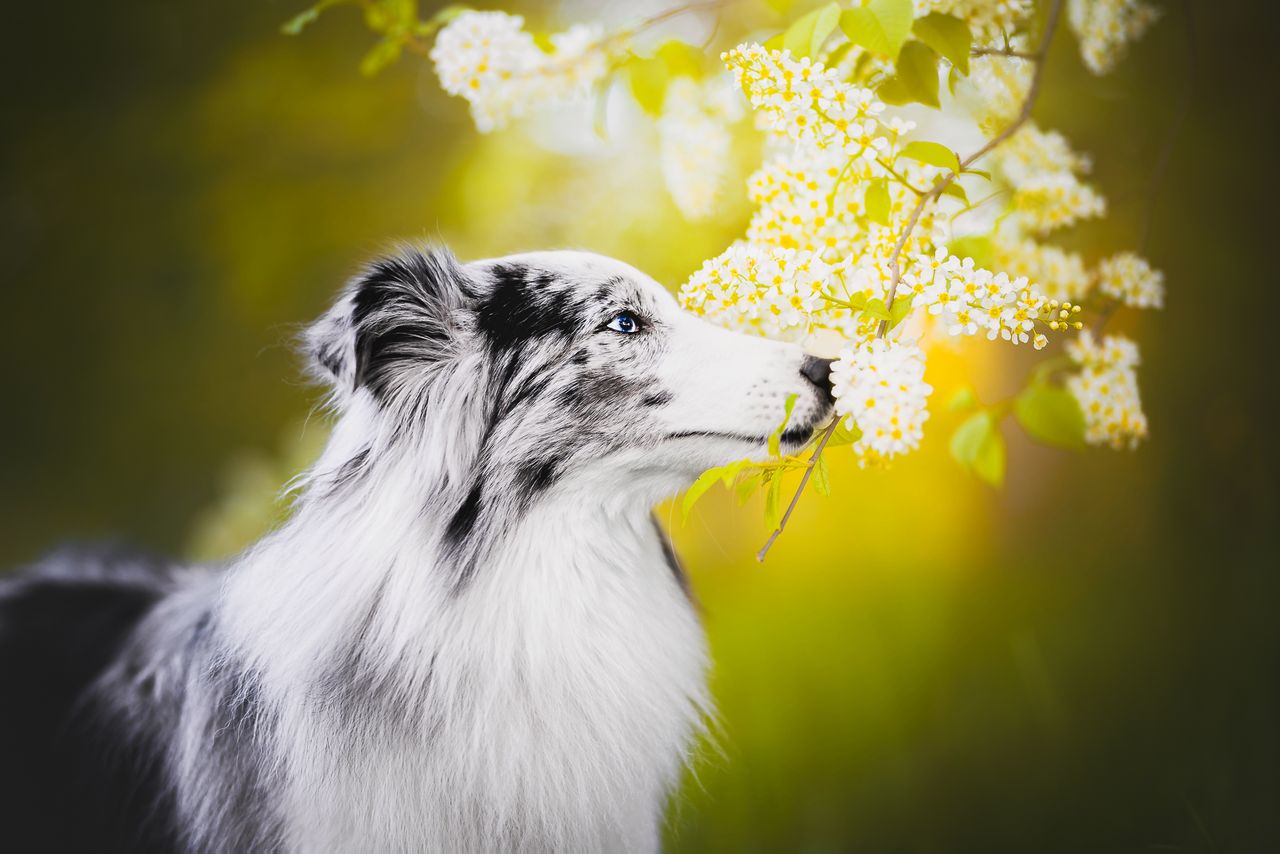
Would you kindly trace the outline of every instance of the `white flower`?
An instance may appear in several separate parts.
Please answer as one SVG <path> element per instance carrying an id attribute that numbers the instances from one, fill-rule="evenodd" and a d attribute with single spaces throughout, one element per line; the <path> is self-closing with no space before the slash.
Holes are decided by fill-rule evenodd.
<path id="1" fill-rule="evenodd" d="M 731 137 L 722 112 L 722 105 L 715 103 L 710 93 L 711 86 L 704 87 L 689 77 L 679 77 L 668 84 L 661 116 L 657 122 L 660 144 L 660 160 L 665 183 L 677 206 L 687 219 L 694 221 L 707 218 L 712 214 L 722 193 L 730 153 Z"/>
<path id="2" fill-rule="evenodd" d="M 1140 359 L 1136 343 L 1120 336 L 1107 336 L 1099 344 L 1088 331 L 1083 331 L 1078 338 L 1067 345 L 1067 353 L 1082 369 L 1068 378 L 1065 385 L 1081 406 L 1085 419 L 1087 443 L 1095 445 L 1108 445 L 1117 449 L 1134 447 L 1148 435 L 1148 422 L 1142 410 L 1135 369 Z"/>
<path id="3" fill-rule="evenodd" d="M 1068 0 L 1068 22 L 1080 42 L 1081 55 L 1087 67 L 1096 74 L 1106 74 L 1122 59 L 1129 43 L 1138 39 L 1159 16 L 1159 10 L 1140 0 Z"/>
<path id="4" fill-rule="evenodd" d="M 837 270 L 811 252 L 760 246 L 739 242 L 714 259 L 707 260 L 681 289 L 680 299 L 684 307 L 722 326 L 787 340 L 801 340 L 813 329 L 823 326 L 834 328 L 839 318 L 819 315 L 823 305 L 822 292 L 834 285 Z"/>
<path id="5" fill-rule="evenodd" d="M 597 28 L 579 25 L 551 37 L 551 52 L 544 52 L 523 28 L 523 18 L 504 13 L 467 11 L 460 14 L 439 32 L 430 54 L 443 89 L 468 101 L 478 130 L 487 133 L 537 108 L 584 98 L 607 71 L 607 60 Z"/>
<path id="6" fill-rule="evenodd" d="M 993 246 L 993 257 L 995 265 L 1015 276 L 1024 277 L 1036 283 L 1046 297 L 1053 299 L 1079 302 L 1089 291 L 1091 280 L 1083 259 L 1078 253 L 1070 252 L 1055 246 L 1008 234 L 1003 228 L 996 236 Z"/>
<path id="7" fill-rule="evenodd" d="M 837 72 L 807 58 L 794 59 L 788 51 L 768 50 L 757 43 L 734 48 L 722 56 L 765 128 L 797 142 L 855 157 L 887 145 L 887 141 L 875 134 L 878 124 L 874 119 L 885 107 L 870 90 L 844 82 Z"/>
<path id="8" fill-rule="evenodd" d="M 852 447 L 862 464 L 889 459 L 919 447 L 924 423 L 928 419 L 927 400 L 933 388 L 924 382 L 925 359 L 923 351 L 917 345 L 890 342 L 883 339 L 873 339 L 858 346 L 843 350 L 832 367 L 831 376 L 836 403 L 836 411 L 850 428 L 857 427 L 863 434 Z"/>
<path id="9" fill-rule="evenodd" d="M 1146 260 L 1131 252 L 1122 252 L 1100 262 L 1098 266 L 1098 288 L 1104 294 L 1119 300 L 1130 307 L 1139 308 L 1163 308 L 1164 296 L 1163 273 L 1152 268 Z"/>

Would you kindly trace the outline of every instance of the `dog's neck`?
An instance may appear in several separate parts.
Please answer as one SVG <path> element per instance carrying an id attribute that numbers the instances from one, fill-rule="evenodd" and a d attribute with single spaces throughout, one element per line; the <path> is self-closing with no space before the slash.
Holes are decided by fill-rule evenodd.
<path id="1" fill-rule="evenodd" d="M 621 839 L 655 839 L 661 807 L 710 705 L 705 690 L 706 653 L 698 617 L 669 565 L 645 496 L 592 489 L 591 482 L 565 481 L 543 495 L 487 545 L 469 583 L 459 591 L 437 564 L 441 522 L 423 518 L 423 485 L 409 466 L 326 495 L 305 496 L 293 519 L 248 554 L 228 577 L 219 618 L 275 713 L 293 794 L 286 821 L 298 848 L 344 841 L 359 849 L 493 850 L 542 846 L 555 850 L 613 850 Z M 459 809 L 479 818 L 459 825 Z"/>

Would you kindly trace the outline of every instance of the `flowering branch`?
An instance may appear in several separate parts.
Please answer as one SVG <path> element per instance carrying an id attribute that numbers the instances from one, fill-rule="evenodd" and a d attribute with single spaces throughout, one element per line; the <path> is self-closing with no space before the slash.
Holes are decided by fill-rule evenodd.
<path id="1" fill-rule="evenodd" d="M 939 179 L 929 191 L 921 195 L 901 233 L 894 244 L 890 258 L 891 281 L 886 294 L 886 307 L 891 310 L 901 278 L 900 260 L 902 251 L 928 205 L 937 201 L 958 175 L 1007 140 L 1023 126 L 1029 118 L 1040 89 L 1047 53 L 1058 24 L 1063 0 L 1052 0 L 1040 44 L 1035 53 L 1025 57 L 1036 62 L 1035 70 L 1018 114 L 1008 126 L 976 151 L 960 161 L 958 169 L 950 171 Z M 840 423 L 840 417 L 836 416 L 823 432 L 807 464 L 801 480 L 778 524 L 756 556 L 758 562 L 763 562 L 773 544 L 782 533 L 800 499 L 827 444 Z M 883 338 L 889 330 L 889 320 L 882 320 L 877 331 L 877 338 Z M 999 51 L 1004 55 L 1015 56 L 1013 52 Z"/>

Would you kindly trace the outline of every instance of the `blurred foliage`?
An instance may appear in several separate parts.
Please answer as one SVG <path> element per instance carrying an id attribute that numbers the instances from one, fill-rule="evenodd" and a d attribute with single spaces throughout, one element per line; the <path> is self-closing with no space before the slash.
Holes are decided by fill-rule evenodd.
<path id="1" fill-rule="evenodd" d="M 1240 321 L 1274 316 L 1277 288 L 1269 281 L 1271 114 L 1242 80 L 1275 80 L 1280 69 L 1266 26 L 1240 26 L 1240 16 L 1199 14 L 1200 75 L 1193 114 L 1154 202 L 1148 255 L 1170 273 L 1170 304 L 1145 342 L 1144 396 L 1154 435 L 1139 453 L 1075 455 L 1037 446 L 1008 430 L 1009 479 L 998 493 L 956 470 L 944 438 L 972 412 L 943 406 L 948 390 L 977 378 L 977 401 L 1005 400 L 1023 386 L 1031 361 L 983 364 L 980 351 L 932 355 L 936 425 L 921 451 L 888 472 L 834 472 L 831 499 L 809 494 L 764 566 L 753 559 L 766 532 L 759 511 L 714 488 L 683 524 L 677 503 L 662 508 L 706 609 L 723 731 L 671 812 L 671 851 L 1264 851 L 1280 849 L 1280 628 L 1277 624 L 1275 393 L 1269 340 Z M 585 126 L 578 146 L 557 151 L 538 146 L 538 125 L 478 139 L 461 103 L 440 94 L 426 65 L 410 55 L 369 81 L 353 71 L 370 38 L 335 12 L 311 23 L 305 41 L 278 35 L 294 4 L 163 4 L 17 5 L 3 62 L 6 96 L 0 234 L 7 266 L 1 502 L 5 564 L 27 561 L 62 537 L 124 534 L 154 548 L 224 558 L 284 511 L 272 497 L 323 438 L 323 418 L 306 419 L 318 393 L 302 384 L 291 342 L 298 324 L 320 313 L 342 279 L 390 239 L 444 236 L 464 258 L 549 246 L 578 246 L 619 256 L 673 285 L 740 233 L 747 208 L 739 196 L 716 223 L 691 228 L 667 201 L 655 168 L 622 138 L 604 144 Z M 1097 158 L 1097 180 L 1114 202 L 1106 224 L 1078 228 L 1075 243 L 1103 253 L 1135 241 L 1151 198 L 1148 175 L 1179 102 L 1185 55 L 1180 7 L 1174 6 L 1115 75 L 1092 78 L 1057 44 L 1040 114 Z M 529 16 L 556 21 L 552 9 L 529 7 Z"/>

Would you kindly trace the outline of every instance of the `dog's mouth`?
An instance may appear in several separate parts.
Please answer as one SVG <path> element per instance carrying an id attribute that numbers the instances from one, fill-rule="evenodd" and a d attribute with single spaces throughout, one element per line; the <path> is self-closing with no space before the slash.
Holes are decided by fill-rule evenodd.
<path id="1" fill-rule="evenodd" d="M 667 434 L 666 439 L 675 440 L 689 438 L 715 438 L 731 440 L 751 445 L 765 445 L 769 443 L 770 436 L 715 430 L 686 430 Z M 780 445 L 801 446 L 811 438 L 822 421 L 814 422 L 785 429 L 780 437 Z"/>

